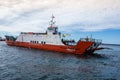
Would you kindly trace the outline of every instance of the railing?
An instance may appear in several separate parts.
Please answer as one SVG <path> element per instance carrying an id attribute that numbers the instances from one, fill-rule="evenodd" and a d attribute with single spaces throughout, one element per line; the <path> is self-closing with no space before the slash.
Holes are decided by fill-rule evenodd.
<path id="1" fill-rule="evenodd" d="M 102 40 L 98 39 L 88 38 L 80 38 L 80 41 L 86 41 L 98 43 L 102 43 Z"/>

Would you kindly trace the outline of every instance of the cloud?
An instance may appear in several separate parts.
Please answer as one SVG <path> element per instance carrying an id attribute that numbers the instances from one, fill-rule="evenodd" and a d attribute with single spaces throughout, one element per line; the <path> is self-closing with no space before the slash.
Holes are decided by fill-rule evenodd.
<path id="1" fill-rule="evenodd" d="M 56 0 L 0 0 L 0 31 L 14 32 L 31 31 L 42 32 L 49 26 L 49 22 L 51 14 L 54 14 L 56 17 L 57 26 L 61 28 L 59 29 L 62 31 L 71 31 L 75 30 L 84 31 L 97 31 L 105 29 L 120 29 L 120 22 L 119 24 L 120 18 L 120 4 L 119 6 L 120 1 L 118 0 L 101 0 L 103 1 L 97 0 Z"/>

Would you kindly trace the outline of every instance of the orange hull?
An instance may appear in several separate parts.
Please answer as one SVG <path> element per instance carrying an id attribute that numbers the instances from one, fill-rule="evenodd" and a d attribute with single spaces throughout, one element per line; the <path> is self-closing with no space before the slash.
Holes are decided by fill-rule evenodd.
<path id="1" fill-rule="evenodd" d="M 73 46 L 63 45 L 57 45 L 43 44 L 38 44 L 26 42 L 22 42 L 12 41 L 6 40 L 7 45 L 12 46 L 14 46 L 23 47 L 36 49 L 45 50 L 59 52 L 67 53 L 76 54 L 81 54 L 79 55 L 84 54 L 85 54 L 87 50 L 93 43 L 93 42 L 80 41 L 76 44 L 78 45 Z"/>

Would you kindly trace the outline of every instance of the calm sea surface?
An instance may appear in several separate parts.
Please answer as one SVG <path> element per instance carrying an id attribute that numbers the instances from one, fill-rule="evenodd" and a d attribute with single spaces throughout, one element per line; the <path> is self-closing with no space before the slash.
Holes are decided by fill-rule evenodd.
<path id="1" fill-rule="evenodd" d="M 111 46 L 103 45 L 106 47 L 112 48 L 111 49 L 99 51 L 94 53 L 101 54 L 101 56 L 92 56 L 84 57 L 67 54 L 46 51 L 38 50 L 23 48 L 7 46 L 5 43 L 6 42 L 0 42 L 0 80 L 120 80 L 120 46 Z"/>

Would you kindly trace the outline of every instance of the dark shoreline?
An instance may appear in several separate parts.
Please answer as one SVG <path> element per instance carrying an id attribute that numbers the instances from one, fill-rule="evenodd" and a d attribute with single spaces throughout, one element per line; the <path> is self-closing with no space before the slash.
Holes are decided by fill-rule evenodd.
<path id="1" fill-rule="evenodd" d="M 102 43 L 102 45 L 107 45 L 116 46 L 120 46 L 120 44 L 112 44 L 106 43 Z"/>

